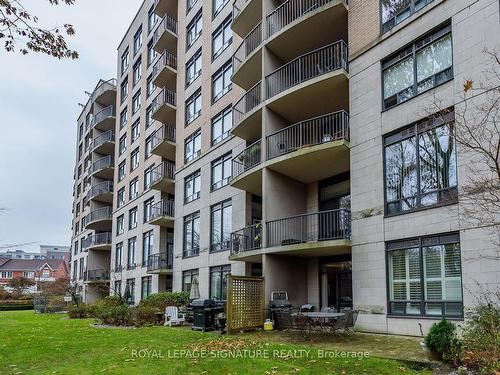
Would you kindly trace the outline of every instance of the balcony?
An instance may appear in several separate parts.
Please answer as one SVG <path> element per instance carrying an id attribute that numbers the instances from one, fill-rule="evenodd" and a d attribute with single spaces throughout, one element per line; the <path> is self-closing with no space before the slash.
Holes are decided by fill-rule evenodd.
<path id="1" fill-rule="evenodd" d="M 92 152 L 94 152 L 105 155 L 114 155 L 115 139 L 115 134 L 113 130 L 110 130 L 100 134 L 93 139 L 91 146 Z"/>
<path id="2" fill-rule="evenodd" d="M 163 88 L 157 96 L 153 99 L 152 103 L 153 119 L 154 119 L 163 123 L 168 123 L 170 124 L 175 123 L 176 107 L 176 93 L 167 88 Z"/>
<path id="3" fill-rule="evenodd" d="M 261 140 L 258 141 L 248 146 L 240 153 L 232 159 L 232 174 L 233 178 L 231 182 L 231 185 L 236 188 L 250 192 L 257 195 L 262 195 L 262 168 L 254 168 L 260 165 L 262 160 L 261 151 Z"/>
<path id="4" fill-rule="evenodd" d="M 174 90 L 176 86 L 177 66 L 177 56 L 170 52 L 165 50 L 160 56 L 157 60 L 153 67 L 152 73 L 153 77 L 153 84 L 158 87 L 168 87 Z"/>
<path id="5" fill-rule="evenodd" d="M 97 160 L 92 164 L 90 168 L 90 172 L 91 176 L 93 176 L 110 180 L 113 180 L 114 170 L 114 155 L 109 155 L 101 158 Z"/>
<path id="6" fill-rule="evenodd" d="M 268 107 L 279 115 L 290 121 L 299 121 L 305 117 L 313 117 L 320 113 L 326 113 L 342 109 L 347 109 L 349 105 L 348 90 L 348 56 L 347 45 L 342 40 L 307 53 L 298 57 L 266 76 L 265 81 L 266 102 Z M 303 98 L 310 98 L 305 106 Z"/>
<path id="7" fill-rule="evenodd" d="M 267 39 L 266 46 L 274 54 L 281 59 L 287 61 L 298 55 L 308 51 L 331 43 L 335 40 L 347 38 L 348 7 L 344 0 L 287 0 L 275 9 L 265 19 L 265 30 Z"/>
<path id="8" fill-rule="evenodd" d="M 262 1 L 258 0 L 235 0 L 233 4 L 233 19 L 232 28 L 235 33 L 242 37 L 248 34 L 262 18 Z"/>
<path id="9" fill-rule="evenodd" d="M 112 236 L 111 232 L 103 232 L 105 233 L 100 233 L 89 236 L 84 240 L 82 248 L 83 251 L 93 250 L 106 251 L 111 250 Z"/>
<path id="10" fill-rule="evenodd" d="M 175 204 L 174 200 L 162 200 L 154 204 L 151 208 L 151 213 L 148 222 L 149 224 L 158 225 L 162 227 L 168 227 L 173 228 L 174 222 L 174 212 Z"/>
<path id="11" fill-rule="evenodd" d="M 154 154 L 170 160 L 175 160 L 176 145 L 175 143 L 176 139 L 175 135 L 176 131 L 174 127 L 170 125 L 164 124 L 152 134 L 152 148 L 151 152 Z"/>
<path id="12" fill-rule="evenodd" d="M 171 162 L 165 161 L 161 164 L 152 170 L 152 174 L 150 188 L 161 191 L 167 193 L 173 194 L 175 189 L 175 164 Z"/>
<path id="13" fill-rule="evenodd" d="M 105 181 L 100 183 L 93 185 L 87 193 L 86 197 L 87 203 L 91 200 L 113 204 L 113 181 Z"/>
<path id="14" fill-rule="evenodd" d="M 265 222 L 265 228 L 247 227 L 232 233 L 232 246 L 230 259 L 248 261 L 259 259 L 262 253 L 269 253 L 287 255 L 310 257 L 339 255 L 349 253 L 351 246 L 351 212 L 346 209 L 332 210 L 303 214 Z M 265 230 L 265 243 L 261 244 L 261 234 Z"/>
<path id="15" fill-rule="evenodd" d="M 163 17 L 166 13 L 170 14 L 174 16 L 177 16 L 177 3 L 176 1 L 166 0 L 155 0 L 154 3 L 154 13 L 160 17 Z"/>
<path id="16" fill-rule="evenodd" d="M 171 245 L 169 251 L 161 252 L 158 254 L 149 255 L 147 267 L 147 272 L 151 274 L 167 274 L 172 273 L 173 269 L 173 249 Z"/>
<path id="17" fill-rule="evenodd" d="M 166 50 L 171 51 L 177 51 L 177 21 L 167 14 L 165 14 L 163 18 L 159 24 L 155 29 L 153 38 L 154 48 L 155 52 L 162 53 Z"/>
<path id="18" fill-rule="evenodd" d="M 262 23 L 259 23 L 243 40 L 233 55 L 233 72 L 232 81 L 239 86 L 245 89 L 247 89 L 253 86 L 261 79 L 262 73 L 262 51 L 261 47 L 263 38 L 262 33 Z"/>
<path id="19" fill-rule="evenodd" d="M 90 102 L 96 102 L 103 106 L 110 106 L 115 104 L 116 90 L 116 86 L 117 82 L 115 78 L 110 80 L 106 81 L 101 80 L 96 87 L 91 95 Z"/>
<path id="20" fill-rule="evenodd" d="M 84 280 L 84 282 L 88 283 L 92 283 L 109 282 L 110 279 L 108 270 L 102 269 L 96 269 L 94 270 L 89 270 L 85 271 Z"/>
<path id="21" fill-rule="evenodd" d="M 309 183 L 321 180 L 333 175 L 348 171 L 350 166 L 349 149 L 349 115 L 344 111 L 339 111 L 303 121 L 280 130 L 266 137 L 266 167 L 303 183 Z"/>
<path id="22" fill-rule="evenodd" d="M 248 141 L 254 141 L 261 137 L 261 120 L 262 86 L 260 80 L 256 85 L 251 88 L 244 94 L 240 100 L 233 105 L 233 127 L 231 131 L 233 134 Z"/>
<path id="23" fill-rule="evenodd" d="M 111 205 L 105 207 L 99 208 L 95 210 L 90 212 L 86 217 L 85 222 L 85 228 L 90 229 L 102 231 L 108 231 L 111 229 L 112 209 Z"/>
<path id="24" fill-rule="evenodd" d="M 112 105 L 101 110 L 95 114 L 93 118 L 92 127 L 99 130 L 104 131 L 115 130 L 115 120 L 116 122 L 115 113 L 115 107 Z"/>

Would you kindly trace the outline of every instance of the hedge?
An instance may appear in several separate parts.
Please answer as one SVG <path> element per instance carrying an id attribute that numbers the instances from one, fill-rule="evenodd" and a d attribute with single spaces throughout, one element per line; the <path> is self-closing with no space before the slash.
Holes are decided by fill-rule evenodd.
<path id="1" fill-rule="evenodd" d="M 32 304 L 2 304 L 4 305 L 0 305 L 0 311 L 6 311 L 25 310 L 32 310 L 34 309 L 34 305 Z"/>

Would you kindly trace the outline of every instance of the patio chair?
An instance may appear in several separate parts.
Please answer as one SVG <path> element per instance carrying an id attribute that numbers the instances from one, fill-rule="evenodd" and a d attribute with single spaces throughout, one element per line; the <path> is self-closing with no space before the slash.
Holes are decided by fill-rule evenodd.
<path id="1" fill-rule="evenodd" d="M 289 329 L 293 328 L 293 321 L 292 316 L 290 311 L 275 311 L 274 314 L 276 321 L 276 326 L 278 330 Z"/>
<path id="2" fill-rule="evenodd" d="M 357 318 L 359 313 L 360 312 L 356 310 L 351 310 L 347 316 L 347 319 L 345 329 L 346 332 L 351 334 L 355 333 L 353 329 L 357 320 Z"/>
<path id="3" fill-rule="evenodd" d="M 360 312 L 349 309 L 347 310 L 342 311 L 345 315 L 342 316 L 337 319 L 332 326 L 333 330 L 336 332 L 342 331 L 350 334 L 354 333 L 353 328 L 357 319 L 358 313 Z"/>
<path id="4" fill-rule="evenodd" d="M 166 326 L 179 325 L 177 324 L 183 325 L 185 321 L 185 315 L 183 314 L 179 314 L 178 309 L 176 306 L 167 306 L 165 310 L 165 321 L 164 325 Z"/>

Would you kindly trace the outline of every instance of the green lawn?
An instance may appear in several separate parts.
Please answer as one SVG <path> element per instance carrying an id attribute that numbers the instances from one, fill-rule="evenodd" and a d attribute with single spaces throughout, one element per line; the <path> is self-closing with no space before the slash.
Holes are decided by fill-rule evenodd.
<path id="1" fill-rule="evenodd" d="M 353 358 L 318 358 L 322 345 L 309 345 L 305 342 L 289 341 L 285 343 L 276 339 L 276 335 L 266 337 L 266 333 L 222 337 L 217 334 L 191 331 L 188 327 L 169 328 L 165 327 L 152 327 L 136 329 L 96 328 L 92 326 L 94 320 L 70 320 L 64 315 L 37 315 L 30 311 L 0 312 L 0 374 L 187 374 L 399 374 L 430 374 L 429 370 L 412 368 L 407 364 L 394 360 L 371 357 L 359 359 Z M 251 355 L 246 358 L 212 358 L 211 350 L 222 350 L 220 355 Z M 180 355 L 181 350 L 189 350 L 192 355 L 204 353 L 204 358 L 173 358 Z M 264 358 L 255 358 L 258 352 Z"/>

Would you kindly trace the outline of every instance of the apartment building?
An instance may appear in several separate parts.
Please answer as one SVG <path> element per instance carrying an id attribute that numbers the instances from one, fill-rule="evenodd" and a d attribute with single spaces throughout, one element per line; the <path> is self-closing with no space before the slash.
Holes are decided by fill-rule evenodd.
<path id="1" fill-rule="evenodd" d="M 112 205 L 114 193 L 114 165 L 116 81 L 112 80 L 100 80 L 93 91 L 89 93 L 89 97 L 77 121 L 76 163 L 74 172 L 72 236 L 71 271 L 70 278 L 77 287 L 85 301 L 89 302 L 103 297 L 110 293 L 108 288 L 110 263 Z"/>

